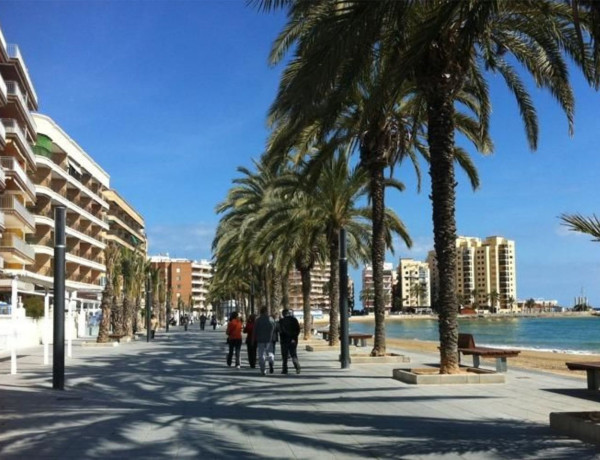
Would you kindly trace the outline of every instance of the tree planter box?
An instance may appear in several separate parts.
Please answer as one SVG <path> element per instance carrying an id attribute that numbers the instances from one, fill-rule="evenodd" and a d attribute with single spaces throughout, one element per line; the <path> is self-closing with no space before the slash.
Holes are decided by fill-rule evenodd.
<path id="1" fill-rule="evenodd" d="M 117 342 L 108 342 L 104 343 L 90 342 L 85 341 L 81 343 L 81 346 L 88 347 L 115 347 L 119 345 L 119 343 Z"/>
<path id="2" fill-rule="evenodd" d="M 312 344 L 306 345 L 306 351 L 312 352 L 331 351 L 339 352 L 340 348 L 339 344 L 334 346 L 331 346 L 326 343 L 328 342 L 321 341 L 321 343 L 317 344 Z M 357 347 L 351 346 L 349 346 L 350 351 L 357 349 L 355 348 Z"/>
<path id="3" fill-rule="evenodd" d="M 408 384 L 469 384 L 480 384 L 505 383 L 505 375 L 494 371 L 476 368 L 461 368 L 464 373 L 454 374 L 439 374 L 439 370 L 433 366 L 428 368 L 402 368 L 393 370 L 393 378 Z"/>
<path id="4" fill-rule="evenodd" d="M 351 364 L 368 364 L 391 363 L 410 363 L 410 358 L 406 356 L 400 354 L 392 353 L 388 353 L 384 356 L 379 356 L 375 357 L 371 356 L 367 353 L 350 353 Z"/>
<path id="5" fill-rule="evenodd" d="M 550 414 L 550 425 L 552 429 L 564 435 L 579 439 L 586 442 L 600 444 L 600 412 L 588 411 L 590 412 L 556 412 Z"/>

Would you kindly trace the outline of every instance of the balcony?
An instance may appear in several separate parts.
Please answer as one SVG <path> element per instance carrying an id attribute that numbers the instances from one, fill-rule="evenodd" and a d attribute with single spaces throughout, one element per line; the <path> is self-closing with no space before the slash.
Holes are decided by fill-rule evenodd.
<path id="1" fill-rule="evenodd" d="M 22 113 L 22 114 L 28 125 L 30 131 L 34 136 L 36 132 L 36 125 L 33 117 L 31 113 L 28 105 L 27 96 L 23 94 L 23 92 L 20 87 L 16 81 L 6 81 L 7 92 L 9 103 L 11 100 L 15 100 Z"/>
<path id="2" fill-rule="evenodd" d="M 35 218 L 17 198 L 13 195 L 5 195 L 0 197 L 0 207 L 5 215 L 6 228 L 11 228 L 23 230 L 27 232 L 35 232 Z"/>
<path id="3" fill-rule="evenodd" d="M 0 105 L 5 105 L 8 101 L 8 96 L 7 87 L 5 82 L 2 76 L 0 74 Z"/>
<path id="4" fill-rule="evenodd" d="M 10 263 L 31 264 L 35 262 L 35 253 L 33 249 L 17 236 L 9 233 L 8 234 L 4 234 L 0 240 L 0 253 L 4 258 L 5 262 Z"/>
<path id="5" fill-rule="evenodd" d="M 36 109 L 37 109 L 38 100 L 36 92 L 31 80 L 28 69 L 23 58 L 18 46 L 14 44 L 8 44 L 6 48 L 7 52 L 9 58 L 14 59 L 18 61 L 20 65 L 20 70 L 30 93 Z"/>
<path id="6" fill-rule="evenodd" d="M 20 189 L 28 195 L 29 201 L 34 202 L 36 201 L 36 195 L 35 186 L 26 174 L 17 160 L 13 157 L 0 157 L 0 164 L 5 170 L 5 174 L 19 185 Z"/>
<path id="7" fill-rule="evenodd" d="M 5 129 L 7 138 L 15 141 L 19 148 L 20 152 L 25 159 L 31 163 L 29 164 L 35 165 L 35 159 L 32 148 L 28 142 L 26 137 L 23 131 L 15 119 L 9 118 L 5 118 L 1 120 L 3 125 Z"/>

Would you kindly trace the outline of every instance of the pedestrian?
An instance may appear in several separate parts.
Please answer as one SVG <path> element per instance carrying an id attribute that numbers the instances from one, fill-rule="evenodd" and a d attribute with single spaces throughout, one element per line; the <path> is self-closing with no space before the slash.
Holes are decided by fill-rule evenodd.
<path id="1" fill-rule="evenodd" d="M 255 339 L 254 331 L 256 315 L 253 312 L 249 317 L 247 322 L 244 327 L 243 332 L 246 333 L 246 342 L 248 357 L 248 361 L 251 368 L 256 368 L 257 346 Z"/>
<path id="2" fill-rule="evenodd" d="M 182 325 L 184 326 L 184 330 L 186 331 L 188 330 L 189 318 L 187 314 L 185 314 L 182 319 Z"/>
<path id="3" fill-rule="evenodd" d="M 275 357 L 276 354 L 276 347 L 277 343 L 279 340 L 279 321 L 280 317 L 279 312 L 274 312 L 272 315 L 273 320 L 275 324 L 275 328 L 272 339 L 272 350 Z"/>
<path id="4" fill-rule="evenodd" d="M 275 325 L 273 319 L 269 316 L 267 307 L 263 307 L 260 311 L 260 315 L 256 320 L 254 326 L 254 334 L 257 345 L 257 352 L 261 374 L 266 376 L 265 367 L 267 359 L 269 363 L 269 373 L 274 373 L 274 355 L 272 349 L 273 342 L 272 341 Z"/>
<path id="5" fill-rule="evenodd" d="M 227 357 L 227 365 L 231 367 L 234 350 L 235 352 L 236 368 L 241 368 L 240 353 L 242 341 L 242 323 L 238 317 L 238 312 L 232 312 L 226 330 L 227 338 L 227 342 L 229 346 L 229 351 Z"/>
<path id="6" fill-rule="evenodd" d="M 217 320 L 215 315 L 213 314 L 211 318 L 211 322 L 210 323 L 213 328 L 213 330 L 215 330 L 217 325 Z"/>
<path id="7" fill-rule="evenodd" d="M 205 325 L 207 320 L 207 316 L 203 313 L 202 314 L 200 317 L 200 329 L 203 330 L 205 329 Z"/>
<path id="8" fill-rule="evenodd" d="M 158 320 L 154 314 L 151 315 L 150 323 L 150 327 L 151 339 L 154 339 L 155 337 L 155 333 L 158 327 Z"/>
<path id="9" fill-rule="evenodd" d="M 279 322 L 279 326 L 282 358 L 282 374 L 288 374 L 288 357 L 291 357 L 294 366 L 297 374 L 300 374 L 301 369 L 297 354 L 298 337 L 300 332 L 300 327 L 298 321 L 287 308 L 282 311 L 283 316 Z"/>

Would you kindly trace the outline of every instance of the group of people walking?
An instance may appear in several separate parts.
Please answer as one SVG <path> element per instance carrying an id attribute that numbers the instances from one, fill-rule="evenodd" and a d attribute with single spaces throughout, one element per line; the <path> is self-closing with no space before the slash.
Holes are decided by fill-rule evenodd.
<path id="1" fill-rule="evenodd" d="M 267 375 L 267 363 L 269 374 L 274 373 L 276 343 L 280 341 L 282 362 L 282 374 L 288 374 L 288 362 L 290 358 L 297 374 L 302 370 L 297 355 L 298 338 L 300 331 L 300 326 L 298 321 L 287 308 L 283 310 L 281 320 L 277 313 L 270 316 L 266 307 L 260 309 L 260 314 L 257 318 L 253 313 L 249 316 L 248 320 L 244 326 L 237 312 L 233 312 L 230 317 L 226 331 L 229 350 L 227 357 L 227 365 L 232 366 L 234 353 L 236 368 L 241 368 L 240 356 L 242 341 L 242 333 L 246 333 L 246 342 L 249 366 L 255 369 L 257 357 L 261 375 Z"/>

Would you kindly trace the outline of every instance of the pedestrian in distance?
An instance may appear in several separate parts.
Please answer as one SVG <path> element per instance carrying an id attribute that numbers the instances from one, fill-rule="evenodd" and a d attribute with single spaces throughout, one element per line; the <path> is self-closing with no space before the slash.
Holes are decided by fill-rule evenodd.
<path id="1" fill-rule="evenodd" d="M 279 321 L 280 317 L 279 312 L 274 312 L 273 314 L 272 312 L 272 317 L 275 324 L 275 328 L 272 339 L 272 348 L 273 354 L 275 357 L 276 353 L 276 350 L 277 342 L 279 342 Z"/>
<path id="2" fill-rule="evenodd" d="M 205 325 L 207 320 L 207 316 L 203 313 L 202 314 L 200 317 L 200 330 L 205 330 Z"/>
<path id="3" fill-rule="evenodd" d="M 151 339 L 153 339 L 155 338 L 155 334 L 158 327 L 158 320 L 156 317 L 156 315 L 152 314 L 151 316 L 150 323 L 150 327 Z"/>
<path id="4" fill-rule="evenodd" d="M 229 346 L 229 351 L 227 357 L 227 365 L 231 367 L 234 350 L 235 352 L 235 364 L 238 369 L 241 367 L 240 357 L 240 353 L 242 341 L 242 323 L 237 312 L 232 312 L 226 330 L 227 338 L 227 342 Z"/>
<path id="5" fill-rule="evenodd" d="M 283 309 L 283 316 L 279 322 L 280 339 L 282 358 L 282 374 L 288 374 L 288 358 L 291 358 L 297 374 L 299 374 L 301 370 L 300 364 L 297 355 L 298 338 L 300 331 L 299 321 L 294 317 L 288 309 Z"/>
<path id="6" fill-rule="evenodd" d="M 256 316 L 253 312 L 249 317 L 244 327 L 243 332 L 246 333 L 246 344 L 248 356 L 248 361 L 251 368 L 256 368 L 257 348 L 257 344 L 255 340 L 254 329 Z"/>
<path id="7" fill-rule="evenodd" d="M 217 325 L 217 320 L 215 315 L 213 314 L 211 318 L 211 322 L 210 323 L 213 328 L 213 330 L 215 330 Z"/>
<path id="8" fill-rule="evenodd" d="M 184 327 L 185 332 L 186 331 L 188 330 L 189 318 L 187 314 L 185 314 L 182 319 L 182 323 Z"/>
<path id="9" fill-rule="evenodd" d="M 274 355 L 272 349 L 273 342 L 272 341 L 273 335 L 275 328 L 275 323 L 272 318 L 268 313 L 268 309 L 264 306 L 260 311 L 260 315 L 256 320 L 254 326 L 254 334 L 257 345 L 257 352 L 261 374 L 262 375 L 266 375 L 265 369 L 267 360 L 269 364 L 269 373 L 274 373 Z"/>

